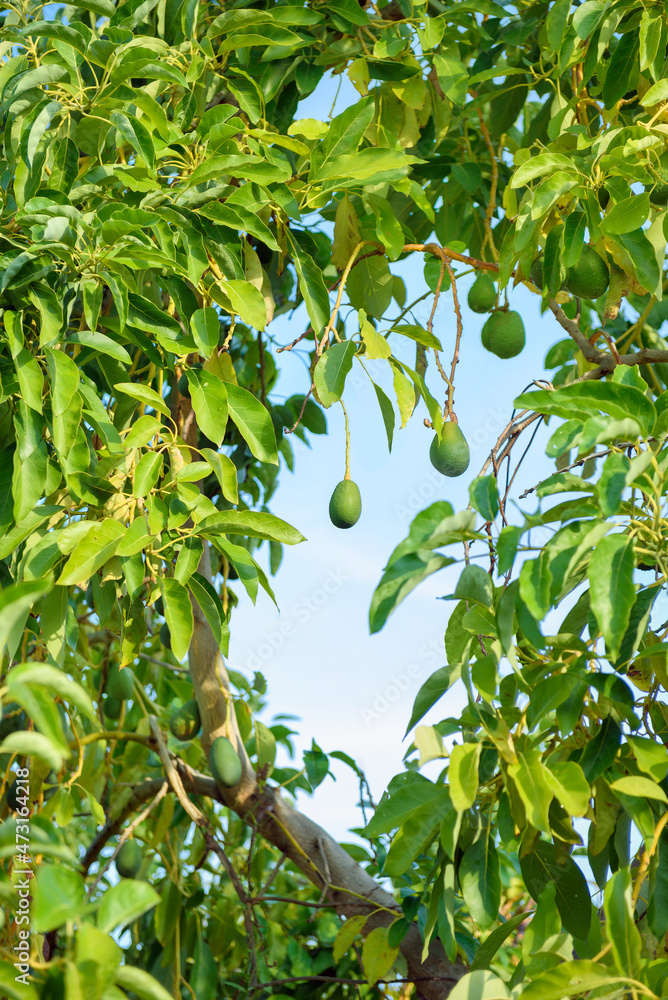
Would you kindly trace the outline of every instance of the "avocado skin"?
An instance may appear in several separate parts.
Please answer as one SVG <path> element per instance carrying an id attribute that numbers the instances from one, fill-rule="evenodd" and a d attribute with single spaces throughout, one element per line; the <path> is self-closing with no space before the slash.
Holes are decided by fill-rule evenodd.
<path id="1" fill-rule="evenodd" d="M 332 522 L 337 528 L 346 529 L 355 525 L 361 516 L 362 505 L 360 492 L 356 483 L 349 479 L 345 479 L 338 483 L 332 494 L 329 505 L 329 514 Z"/>
<path id="2" fill-rule="evenodd" d="M 468 293 L 467 300 L 467 304 L 472 311 L 478 313 L 485 313 L 490 311 L 494 306 L 496 302 L 496 289 L 492 279 L 487 273 L 481 273 L 476 278 Z"/>
<path id="3" fill-rule="evenodd" d="M 25 730 L 27 723 L 27 716 L 23 710 L 18 711 L 19 705 L 14 702 L 8 702 L 1 706 L 0 727 L 0 742 L 2 742 L 6 737 L 15 732 Z"/>
<path id="4" fill-rule="evenodd" d="M 470 451 L 465 437 L 458 424 L 448 420 L 443 427 L 440 442 L 438 435 L 435 435 L 430 448 L 430 459 L 433 466 L 443 475 L 449 477 L 457 477 L 463 474 L 469 466 L 470 458 Z"/>
<path id="5" fill-rule="evenodd" d="M 172 715 L 169 724 L 170 731 L 174 737 L 181 741 L 187 741 L 192 739 L 198 734 L 201 724 L 200 714 L 197 700 L 193 699 L 187 702 Z"/>
<path id="6" fill-rule="evenodd" d="M 113 698 L 119 700 L 128 700 L 133 697 L 134 691 L 133 676 L 131 670 L 127 667 L 120 669 L 114 665 L 110 668 L 107 676 L 106 691 Z"/>
<path id="7" fill-rule="evenodd" d="M 218 785 L 225 788 L 235 787 L 240 782 L 243 771 L 241 760 L 231 742 L 227 737 L 222 736 L 215 739 L 211 747 L 209 762 L 212 774 Z"/>
<path id="8" fill-rule="evenodd" d="M 523 322 L 518 312 L 510 310 L 508 311 L 500 310 L 493 313 L 485 323 L 481 332 L 481 338 L 484 348 L 502 359 L 508 359 L 517 356 L 522 350 L 525 344 L 525 331 Z"/>
<path id="9" fill-rule="evenodd" d="M 162 644 L 165 648 L 170 649 L 171 647 L 171 636 L 169 628 L 167 624 L 163 623 L 161 626 L 159 633 L 159 638 Z"/>
<path id="10" fill-rule="evenodd" d="M 590 246 L 584 246 L 577 264 L 569 268 L 566 283 L 567 290 L 573 295 L 579 298 L 596 299 L 605 293 L 609 283 L 609 270 L 605 261 Z"/>
<path id="11" fill-rule="evenodd" d="M 127 878 L 132 879 L 136 878 L 141 867 L 142 859 L 142 853 L 141 848 L 138 842 L 134 840 L 128 840 L 122 846 L 115 860 L 115 866 L 118 873 L 122 878 Z"/>
<path id="12" fill-rule="evenodd" d="M 103 702 L 103 713 L 106 718 L 114 720 L 120 717 L 122 706 L 122 701 L 116 697 L 106 696 Z"/>

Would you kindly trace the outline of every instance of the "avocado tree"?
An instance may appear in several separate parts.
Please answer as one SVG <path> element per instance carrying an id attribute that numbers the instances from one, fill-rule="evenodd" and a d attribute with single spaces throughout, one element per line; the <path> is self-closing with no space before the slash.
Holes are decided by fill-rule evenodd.
<path id="1" fill-rule="evenodd" d="M 203 3 L 198 0 L 88 0 L 64 7 L 9 0 L 1 14 L 0 443 L 0 897 L 0 994 L 21 1000 L 400 997 L 546 1000 L 570 997 L 663 997 L 668 989 L 668 648 L 665 495 L 668 486 L 668 345 L 661 336 L 668 191 L 667 23 L 663 3 L 413 0 Z M 481 333 L 495 378 L 510 371 L 526 337 L 513 292 L 520 283 L 536 294 L 564 330 L 534 382 L 519 399 L 482 469 L 470 469 L 470 507 L 460 512 L 441 499 L 419 514 L 393 551 L 370 603 L 372 633 L 425 577 L 461 562 L 445 639 L 446 664 L 424 682 L 410 714 L 407 760 L 351 846 L 338 843 L 293 806 L 294 791 L 314 789 L 329 772 L 329 757 L 315 745 L 295 768 L 276 766 L 276 745 L 291 746 L 288 727 L 262 723 L 266 681 L 228 669 L 226 657 L 240 587 L 254 599 L 301 533 L 270 510 L 281 467 L 293 468 L 295 435 L 317 446 L 330 407 L 345 400 L 347 375 L 374 360 L 390 374 L 393 394 L 374 386 L 389 445 L 398 422 L 425 421 L 425 446 L 446 487 L 471 466 L 466 432 L 456 419 L 456 372 L 467 341 L 460 302 L 487 316 Z M 549 420 L 554 474 L 518 498 L 512 484 L 536 429 Z M 348 76 L 360 98 L 332 117 L 301 117 L 299 106 L 325 75 Z M 431 314 L 423 325 L 395 265 L 411 255 L 423 255 Z M 360 496 L 347 466 L 329 509 L 341 530 L 359 520 Z M 308 355 L 302 392 L 284 399 L 280 353 L 295 349 Z M 432 726 L 419 723 L 456 682 L 467 692 L 465 710 Z M 278 339 L 272 319 L 302 306 L 303 324 L 290 344 Z M 445 293 L 452 296 L 453 315 L 434 322 Z M 440 759 L 443 771 L 432 781 L 419 769 Z M 366 800 L 365 778 L 353 758 L 337 754 L 358 776 Z"/>

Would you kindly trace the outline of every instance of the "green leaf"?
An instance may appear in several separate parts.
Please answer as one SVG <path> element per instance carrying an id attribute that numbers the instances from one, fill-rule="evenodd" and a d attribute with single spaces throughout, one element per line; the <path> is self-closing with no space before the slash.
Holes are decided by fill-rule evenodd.
<path id="1" fill-rule="evenodd" d="M 657 262 L 655 248 L 641 228 L 615 236 L 615 242 L 624 250 L 624 262 L 627 269 L 634 274 L 642 286 L 652 293 L 657 292 L 661 279 L 661 273 Z"/>
<path id="2" fill-rule="evenodd" d="M 222 534 L 245 535 L 251 537 L 262 538 L 290 545 L 297 544 L 305 540 L 304 536 L 295 528 L 283 520 L 269 513 L 257 511 L 238 511 L 228 510 L 207 516 L 198 525 L 198 532 L 211 535 Z"/>
<path id="3" fill-rule="evenodd" d="M 41 733 L 32 732 L 17 732 L 9 734 L 0 745 L 0 753 L 16 754 L 31 757 L 36 757 L 46 762 L 50 768 L 59 771 L 63 764 L 64 754 L 52 742 L 49 738 Z"/>
<path id="4" fill-rule="evenodd" d="M 493 521 L 499 511 L 497 482 L 495 476 L 486 476 L 476 478 L 469 486 L 469 493 L 471 505 L 481 514 L 485 521 Z"/>
<path id="5" fill-rule="evenodd" d="M 224 612 L 219 597 L 212 585 L 206 579 L 197 572 L 193 572 L 188 581 L 188 587 L 204 614 L 219 647 L 223 644 L 223 624 L 225 620 Z"/>
<path id="6" fill-rule="evenodd" d="M 225 294 L 229 299 L 232 307 L 232 311 L 239 314 L 243 322 L 261 331 L 265 329 L 267 321 L 267 314 L 265 301 L 259 289 L 250 282 L 242 279 L 232 279 L 226 281 L 221 287 Z"/>
<path id="7" fill-rule="evenodd" d="M 275 434 L 269 413 L 259 400 L 247 390 L 232 383 L 225 383 L 230 417 L 237 427 L 253 454 L 259 461 L 277 465 L 278 459 Z"/>
<path id="8" fill-rule="evenodd" d="M 366 914 L 357 915 L 345 920 L 338 932 L 333 947 L 333 958 L 337 965 L 351 947 L 354 940 L 361 932 L 366 922 L 367 918 Z"/>
<path id="9" fill-rule="evenodd" d="M 351 305 L 358 310 L 364 309 L 367 314 L 378 320 L 382 319 L 390 305 L 393 288 L 393 278 L 386 258 L 379 256 L 371 256 L 361 259 L 351 271 L 346 284 L 346 289 Z"/>
<path id="10" fill-rule="evenodd" d="M 163 457 L 161 453 L 157 452 L 149 452 L 144 454 L 137 464 L 134 471 L 133 490 L 133 496 L 140 498 L 145 497 L 153 488 L 162 474 L 163 464 Z"/>
<path id="11" fill-rule="evenodd" d="M 372 380 L 372 384 L 378 401 L 388 442 L 388 449 L 391 453 L 395 421 L 395 413 L 391 402 L 383 390 Z"/>
<path id="12" fill-rule="evenodd" d="M 454 806 L 458 812 L 464 812 L 472 806 L 476 798 L 479 782 L 478 768 L 482 746 L 480 742 L 471 743 L 454 744 L 451 750 L 448 777 L 451 798 Z"/>
<path id="13" fill-rule="evenodd" d="M 120 112 L 111 112 L 111 123 L 119 132 L 123 140 L 131 145 L 139 157 L 143 159 L 151 172 L 155 169 L 155 149 L 152 136 L 144 124 L 133 115 Z"/>
<path id="14" fill-rule="evenodd" d="M 314 333 L 318 338 L 329 322 L 330 316 L 330 308 L 329 295 L 320 270 L 309 255 L 303 251 L 288 230 L 287 234 L 299 282 L 299 286 Z"/>
<path id="15" fill-rule="evenodd" d="M 487 968 L 504 942 L 530 914 L 525 911 L 517 913 L 492 931 L 480 946 L 476 952 L 470 967 L 471 972 Z"/>
<path id="16" fill-rule="evenodd" d="M 355 152 L 372 120 L 374 111 L 373 98 L 367 97 L 348 107 L 331 121 L 328 132 L 322 144 L 322 163 L 326 164 L 330 158 Z M 364 15 L 366 23 L 368 18 Z"/>
<path id="17" fill-rule="evenodd" d="M 663 802 L 668 804 L 668 797 L 662 787 L 650 779 L 642 776 L 631 776 L 630 775 L 618 779 L 610 783 L 610 787 L 613 791 L 622 793 L 624 795 L 647 798 Z"/>
<path id="18" fill-rule="evenodd" d="M 546 31 L 549 44 L 555 53 L 559 53 L 571 5 L 571 0 L 555 0 L 550 9 L 546 21 Z"/>
<path id="19" fill-rule="evenodd" d="M 417 585 L 429 576 L 446 566 L 452 564 L 453 559 L 428 552 L 410 553 L 398 560 L 384 572 L 380 582 L 374 592 L 369 613 L 369 629 L 373 634 L 381 629 L 389 616 Z"/>
<path id="20" fill-rule="evenodd" d="M 67 921 L 75 919 L 83 911 L 85 903 L 85 889 L 84 880 L 78 872 L 67 870 L 64 866 L 54 865 L 39 866 L 33 891 L 32 924 L 37 932 L 44 933 L 55 929 Z"/>
<path id="21" fill-rule="evenodd" d="M 0 988 L 5 994 L 8 1000 L 38 1000 L 38 994 L 34 986 L 27 982 L 17 980 L 17 971 L 13 964 L 4 962 L 0 962 Z"/>
<path id="22" fill-rule="evenodd" d="M 513 781 L 526 810 L 527 819 L 536 830 L 548 830 L 550 825 L 548 812 L 553 796 L 547 774 L 547 769 L 542 762 L 540 750 L 527 750 L 518 755 L 518 763 L 509 765 L 508 772 Z"/>
<path id="23" fill-rule="evenodd" d="M 98 914 L 98 926 L 101 931 L 109 933 L 116 929 L 131 923 L 159 903 L 160 897 L 154 888 L 146 882 L 133 879 L 124 879 L 104 892 Z"/>
<path id="24" fill-rule="evenodd" d="M 492 607 L 492 584 L 490 575 L 481 567 L 473 564 L 465 566 L 458 580 L 453 597 L 457 599 L 476 602 L 487 607 Z"/>
<path id="25" fill-rule="evenodd" d="M 94 522 L 82 539 L 76 544 L 63 568 L 60 576 L 56 582 L 61 586 L 67 586 L 87 582 L 115 553 L 125 533 L 124 526 L 109 517 L 100 522 Z"/>
<path id="26" fill-rule="evenodd" d="M 220 333 L 220 321 L 218 315 L 212 307 L 205 307 L 195 311 L 190 318 L 190 325 L 192 334 L 202 356 L 208 360 L 214 349 L 218 346 Z"/>
<path id="27" fill-rule="evenodd" d="M 194 620 L 192 607 L 187 589 L 183 585 L 173 578 L 165 578 L 160 581 L 165 610 L 165 618 L 171 635 L 171 648 L 178 660 L 182 661 L 187 654 L 194 627 Z"/>
<path id="28" fill-rule="evenodd" d="M 440 340 L 434 335 L 416 324 L 403 324 L 392 328 L 391 333 L 397 333 L 427 347 L 439 350 L 443 349 Z"/>
<path id="29" fill-rule="evenodd" d="M 228 416 L 228 396 L 227 385 L 213 373 L 204 369 L 188 369 L 187 376 L 193 405 L 199 426 L 206 436 L 217 445 L 221 446 L 225 433 Z M 246 393 L 259 406 L 264 410 L 252 394 Z"/>
<path id="30" fill-rule="evenodd" d="M 28 406 L 38 413 L 42 413 L 42 401 L 43 379 L 42 371 L 37 361 L 27 349 L 23 348 L 15 358 L 15 364 L 22 396 Z"/>
<path id="31" fill-rule="evenodd" d="M 76 344 L 93 349 L 96 353 L 105 354 L 124 364 L 131 365 L 132 361 L 131 357 L 128 352 L 124 348 L 109 337 L 103 334 L 89 330 L 81 330 L 68 333 L 67 343 L 71 343 Z"/>
<path id="32" fill-rule="evenodd" d="M 173 1000 L 172 995 L 145 970 L 121 964 L 115 972 L 115 983 L 124 989 L 134 992 L 141 1000 Z"/>
<path id="33" fill-rule="evenodd" d="M 598 542 L 589 562 L 588 573 L 590 588 L 591 608 L 605 641 L 607 655 L 614 661 L 619 654 L 622 641 L 628 625 L 635 598 L 633 579 L 635 564 L 633 540 L 626 535 L 612 534 L 606 536 Z"/>
<path id="34" fill-rule="evenodd" d="M 460 862 L 458 873 L 462 894 L 473 919 L 482 930 L 486 930 L 498 919 L 501 896 L 501 884 L 498 855 L 492 837 L 488 831 L 487 835 L 483 832 L 473 844 L 465 850 Z"/>
<path id="35" fill-rule="evenodd" d="M 632 881 L 630 869 L 624 866 L 615 872 L 606 885 L 604 899 L 605 931 L 617 969 L 621 976 L 639 978 L 640 962 L 642 943 L 640 935 L 635 923 L 634 908 L 632 896 Z"/>
<path id="36" fill-rule="evenodd" d="M 610 455 L 606 458 L 597 486 L 600 509 L 604 516 L 608 517 L 617 513 L 620 508 L 623 494 L 626 487 L 626 479 L 631 466 L 628 458 L 624 453 L 618 452 Z"/>
<path id="37" fill-rule="evenodd" d="M 23 620 L 24 621 L 36 600 L 44 595 L 52 586 L 51 578 L 23 582 L 6 586 L 0 593 L 0 652 L 3 651 L 10 638 L 13 629 Z"/>
<path id="38" fill-rule="evenodd" d="M 47 664 L 33 663 L 25 663 L 13 667 L 7 676 L 7 682 L 10 692 L 15 684 L 19 684 L 31 686 L 42 686 L 54 691 L 65 700 L 76 706 L 90 719 L 95 719 L 96 715 L 94 707 L 88 694 L 78 683 L 70 679 L 60 670 Z"/>
<path id="39" fill-rule="evenodd" d="M 586 941 L 588 937 L 592 911 L 591 902 L 586 880 L 575 862 L 570 857 L 556 856 L 555 848 L 553 844 L 540 840 L 534 846 L 531 852 L 520 856 L 520 868 L 527 888 L 534 900 L 538 900 L 544 888 L 552 881 L 555 885 L 555 900 L 564 928 L 578 940 Z"/>
<path id="40" fill-rule="evenodd" d="M 648 193 L 641 195 L 633 195 L 613 205 L 601 222 L 601 230 L 608 235 L 625 234 L 641 228 L 649 216 L 650 208 L 650 197 Z"/>
<path id="41" fill-rule="evenodd" d="M 602 90 L 602 94 L 606 109 L 610 109 L 630 90 L 630 83 L 638 60 L 639 44 L 639 38 L 637 30 L 625 33 L 621 36 L 608 64 Z"/>
<path id="42" fill-rule="evenodd" d="M 560 762 L 550 762 L 543 772 L 544 778 L 557 799 L 570 815 L 580 817 L 585 815 L 589 808 L 592 792 L 580 765 L 573 761 L 564 761 Z"/>
<path id="43" fill-rule="evenodd" d="M 362 963 L 365 975 L 370 986 L 372 986 L 387 974 L 392 967 L 399 953 L 399 947 L 392 948 L 389 943 L 387 927 L 376 927 L 367 935 L 362 948 Z"/>
<path id="44" fill-rule="evenodd" d="M 429 802 L 410 812 L 393 840 L 383 868 L 383 873 L 393 877 L 398 877 L 408 870 L 415 859 L 429 847 L 437 836 L 442 821 L 447 816 L 453 825 L 456 819 L 452 803 L 446 789 L 442 789 L 442 795 L 438 800 Z"/>
<path id="45" fill-rule="evenodd" d="M 214 473 L 221 487 L 224 496 L 231 504 L 239 504 L 238 494 L 237 473 L 235 465 L 227 455 L 215 452 L 212 449 L 204 448 L 200 450 L 203 457 L 207 462 Z"/>
<path id="46" fill-rule="evenodd" d="M 386 792 L 364 830 L 364 837 L 374 838 L 397 829 L 408 820 L 409 814 L 421 807 L 426 806 L 436 807 L 445 797 L 449 797 L 446 789 L 413 772 L 407 772 L 402 776 L 404 783 L 393 789 L 389 796 Z"/>
<path id="47" fill-rule="evenodd" d="M 427 712 L 450 688 L 460 677 L 462 665 L 456 664 L 451 666 L 444 666 L 433 673 L 421 687 L 415 699 L 411 716 L 405 735 L 422 719 Z"/>
<path id="48" fill-rule="evenodd" d="M 160 395 L 150 387 L 140 383 L 119 383 L 114 385 L 115 390 L 138 401 L 144 405 L 148 406 L 168 416 L 171 416 L 169 408 Z"/>
<path id="49" fill-rule="evenodd" d="M 365 350 L 364 357 L 369 360 L 386 359 L 390 357 L 391 353 L 391 349 L 385 337 L 377 331 L 368 320 L 364 319 L 360 321 L 360 331 Z"/>
<path id="50" fill-rule="evenodd" d="M 476 970 L 469 972 L 458 981 L 448 995 L 449 1000 L 510 1000 L 511 995 L 502 980 L 489 971 Z"/>
<path id="51" fill-rule="evenodd" d="M 340 399 L 343 392 L 346 378 L 352 367 L 352 361 L 355 354 L 355 344 L 350 340 L 343 343 L 337 343 L 328 348 L 319 359 L 315 367 L 314 380 L 318 396 L 323 406 L 327 408 Z"/>

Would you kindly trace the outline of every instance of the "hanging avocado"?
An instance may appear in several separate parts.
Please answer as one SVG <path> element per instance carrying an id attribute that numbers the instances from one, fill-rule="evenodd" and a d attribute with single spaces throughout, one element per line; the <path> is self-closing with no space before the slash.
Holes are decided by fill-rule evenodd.
<path id="1" fill-rule="evenodd" d="M 172 715 L 169 724 L 170 731 L 178 740 L 183 741 L 192 740 L 200 730 L 201 722 L 200 714 L 197 700 L 193 699 L 188 701 Z"/>
<path id="2" fill-rule="evenodd" d="M 140 871 L 142 860 L 142 851 L 138 842 L 134 840 L 128 840 L 122 846 L 115 860 L 115 866 L 118 873 L 122 878 L 135 879 Z"/>
<path id="3" fill-rule="evenodd" d="M 457 477 L 463 474 L 468 467 L 470 460 L 470 453 L 467 441 L 458 424 L 448 420 L 443 426 L 440 441 L 438 435 L 435 435 L 430 448 L 430 459 L 433 466 L 443 475 L 449 477 Z"/>
<path id="4" fill-rule="evenodd" d="M 355 525 L 361 516 L 362 505 L 360 492 L 356 483 L 349 479 L 345 479 L 338 483 L 332 494 L 329 505 L 329 514 L 332 522 L 337 528 L 346 529 Z"/>
<path id="5" fill-rule="evenodd" d="M 212 774 L 218 785 L 225 788 L 230 788 L 235 786 L 240 782 L 243 771 L 241 760 L 237 752 L 228 738 L 222 736 L 215 739 L 211 747 L 209 762 Z"/>

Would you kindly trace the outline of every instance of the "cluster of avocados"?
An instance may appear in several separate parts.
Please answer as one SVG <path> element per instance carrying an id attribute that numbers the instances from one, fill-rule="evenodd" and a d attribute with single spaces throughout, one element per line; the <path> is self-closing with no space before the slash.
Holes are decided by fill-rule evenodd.
<path id="1" fill-rule="evenodd" d="M 477 276 L 468 293 L 467 302 L 470 309 L 476 313 L 491 313 L 482 328 L 481 339 L 485 349 L 502 359 L 513 358 L 521 352 L 525 344 L 525 332 L 524 325 L 519 313 L 505 308 L 495 308 L 497 300 L 497 293 L 495 284 L 488 272 L 482 271 Z"/>

